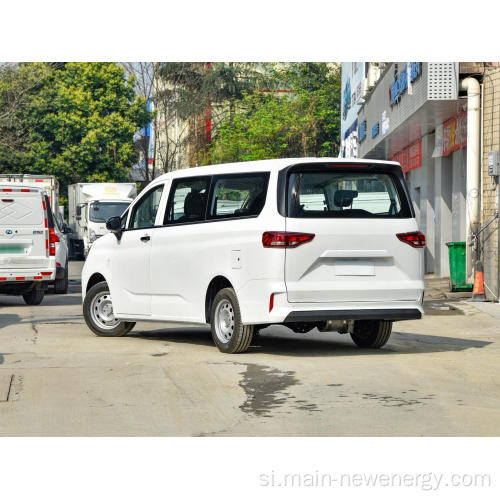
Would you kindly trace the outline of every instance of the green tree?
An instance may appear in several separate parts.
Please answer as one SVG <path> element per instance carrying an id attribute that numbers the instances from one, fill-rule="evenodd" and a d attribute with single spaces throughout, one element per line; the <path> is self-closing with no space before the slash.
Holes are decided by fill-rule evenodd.
<path id="1" fill-rule="evenodd" d="M 267 92 L 257 91 L 246 95 L 237 103 L 237 110 L 232 119 L 227 118 L 220 126 L 212 148 L 212 162 L 243 161 L 271 158 L 306 156 L 334 156 L 338 155 L 340 122 L 340 70 L 325 63 L 292 63 L 277 66 L 272 72 L 272 86 Z"/>
<path id="2" fill-rule="evenodd" d="M 134 133 L 148 123 L 149 116 L 145 99 L 135 96 L 133 78 L 126 79 L 123 67 L 114 63 L 57 63 L 43 65 L 44 77 L 31 94 L 28 102 L 16 116 L 21 129 L 26 130 L 24 147 L 11 151 L 0 151 L 0 171 L 35 173 L 55 175 L 61 184 L 61 195 L 65 195 L 67 185 L 74 182 L 86 182 L 122 181 L 127 179 L 129 169 L 136 159 L 133 140 Z M 41 71 L 40 65 L 24 64 L 17 67 L 19 72 Z"/>

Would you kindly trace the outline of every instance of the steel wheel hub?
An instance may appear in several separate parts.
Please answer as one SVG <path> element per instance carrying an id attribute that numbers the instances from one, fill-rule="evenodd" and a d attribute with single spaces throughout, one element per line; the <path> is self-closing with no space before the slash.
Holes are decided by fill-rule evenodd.
<path id="1" fill-rule="evenodd" d="M 225 343 L 229 342 L 231 338 L 234 331 L 235 322 L 234 319 L 234 312 L 233 307 L 229 300 L 223 299 L 217 304 L 215 314 L 215 324 L 214 326 L 217 337 L 221 342 Z"/>
<path id="2" fill-rule="evenodd" d="M 120 321 L 115 318 L 110 293 L 106 291 L 98 294 L 93 298 L 90 309 L 91 316 L 96 325 L 103 329 L 113 329 Z"/>

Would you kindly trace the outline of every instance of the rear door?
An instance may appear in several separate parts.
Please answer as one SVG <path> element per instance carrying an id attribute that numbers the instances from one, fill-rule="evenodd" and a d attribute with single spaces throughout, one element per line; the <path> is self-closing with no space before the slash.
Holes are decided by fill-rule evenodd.
<path id="1" fill-rule="evenodd" d="M 48 231 L 44 203 L 41 192 L 36 189 L 0 186 L 0 268 L 4 269 L 9 268 L 26 269 L 46 267 L 49 262 L 47 243 Z"/>
<path id="2" fill-rule="evenodd" d="M 315 237 L 306 243 L 286 249 L 285 278 L 289 302 L 309 302 L 316 303 L 418 300 L 422 288 L 421 276 L 422 248 L 414 248 L 398 239 L 396 235 L 419 230 L 410 207 L 400 170 L 393 166 L 389 168 L 364 166 L 359 164 L 351 165 L 331 164 L 293 167 L 288 175 L 287 190 L 287 211 L 286 232 L 309 233 Z"/>

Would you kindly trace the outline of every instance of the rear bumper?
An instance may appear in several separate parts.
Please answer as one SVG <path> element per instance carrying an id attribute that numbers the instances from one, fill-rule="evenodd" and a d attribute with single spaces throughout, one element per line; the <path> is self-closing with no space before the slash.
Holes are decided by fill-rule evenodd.
<path id="1" fill-rule="evenodd" d="M 423 286 L 414 295 L 419 296 L 419 300 L 384 300 L 374 301 L 352 300 L 325 302 L 288 302 L 287 297 L 287 292 L 283 281 L 263 280 L 252 280 L 240 289 L 236 290 L 244 324 L 275 324 L 299 322 L 315 322 L 331 320 L 361 320 L 365 319 L 398 321 L 419 319 L 424 316 L 421 298 L 422 298 Z M 273 294 L 273 307 L 270 309 L 270 298 Z"/>
<path id="2" fill-rule="evenodd" d="M 283 323 L 307 322 L 311 322 L 333 320 L 390 320 L 395 321 L 421 319 L 423 315 L 420 309 L 416 308 L 386 309 L 349 309 L 325 310 L 291 311 L 284 320 Z"/>
<path id="3" fill-rule="evenodd" d="M 55 265 L 53 268 L 23 269 L 0 269 L 0 286 L 14 283 L 35 282 L 49 282 L 54 280 L 56 275 Z"/>

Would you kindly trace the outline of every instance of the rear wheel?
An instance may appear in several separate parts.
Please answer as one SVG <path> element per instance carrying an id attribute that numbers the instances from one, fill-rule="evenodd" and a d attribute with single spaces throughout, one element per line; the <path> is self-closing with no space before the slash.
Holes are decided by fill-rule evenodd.
<path id="1" fill-rule="evenodd" d="M 356 345 L 361 348 L 380 348 L 386 344 L 392 332 L 392 322 L 383 320 L 360 320 L 354 322 L 354 328 L 351 337 Z"/>
<path id="2" fill-rule="evenodd" d="M 88 327 L 98 336 L 113 337 L 124 336 L 135 326 L 135 322 L 125 322 L 115 318 L 113 311 L 113 307 L 109 288 L 106 282 L 100 282 L 93 286 L 86 294 L 83 306 L 83 310 L 84 318 Z"/>
<path id="3" fill-rule="evenodd" d="M 37 285 L 30 291 L 24 294 L 23 293 L 23 298 L 26 304 L 31 305 L 37 305 L 41 303 L 44 297 L 45 291 L 41 286 Z"/>
<path id="4" fill-rule="evenodd" d="M 228 353 L 238 353 L 246 351 L 251 344 L 254 330 L 254 325 L 243 325 L 241 321 L 241 315 L 238 301 L 235 293 L 232 288 L 224 288 L 217 293 L 214 299 L 211 309 L 211 323 L 212 337 L 215 343 L 221 352 Z"/>
<path id="5" fill-rule="evenodd" d="M 69 285 L 68 276 L 68 264 L 66 264 L 66 266 L 64 270 L 64 277 L 60 279 L 56 279 L 54 283 L 54 290 L 56 294 L 66 294 L 68 290 L 68 283 Z"/>

